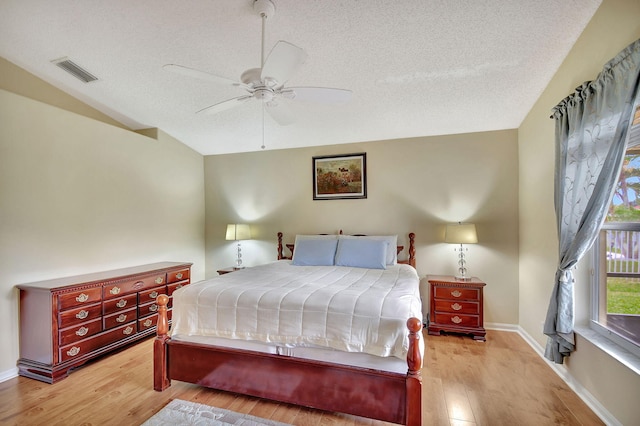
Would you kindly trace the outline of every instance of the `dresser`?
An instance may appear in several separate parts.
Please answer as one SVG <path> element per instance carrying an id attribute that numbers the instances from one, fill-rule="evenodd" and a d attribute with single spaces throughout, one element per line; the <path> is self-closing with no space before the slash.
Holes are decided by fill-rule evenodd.
<path id="1" fill-rule="evenodd" d="M 20 296 L 20 357 L 17 363 L 20 375 L 50 383 L 54 383 L 68 376 L 70 370 L 94 358 L 155 333 L 158 307 L 155 300 L 160 294 L 172 295 L 175 290 L 190 283 L 191 263 L 162 262 L 152 264 L 18 285 Z"/>
<path id="2" fill-rule="evenodd" d="M 427 277 L 429 284 L 430 304 L 428 334 L 433 335 L 439 335 L 442 331 L 469 334 L 476 340 L 484 341 L 486 332 L 483 326 L 483 290 L 485 283 L 475 277 L 467 281 L 460 281 L 451 276 L 441 276 L 431 275 Z"/>

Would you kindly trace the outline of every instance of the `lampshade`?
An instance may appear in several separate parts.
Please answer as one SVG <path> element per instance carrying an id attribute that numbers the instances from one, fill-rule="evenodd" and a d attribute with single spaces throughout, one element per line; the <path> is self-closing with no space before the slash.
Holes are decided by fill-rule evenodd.
<path id="1" fill-rule="evenodd" d="M 455 224 L 447 224 L 445 232 L 445 243 L 464 244 L 472 244 L 478 242 L 477 236 L 476 229 L 475 225 L 470 223 L 459 223 Z"/>
<path id="2" fill-rule="evenodd" d="M 250 230 L 249 225 L 245 224 L 228 224 L 226 232 L 226 240 L 236 240 L 234 241 L 242 240 L 246 240 L 251 239 Z"/>

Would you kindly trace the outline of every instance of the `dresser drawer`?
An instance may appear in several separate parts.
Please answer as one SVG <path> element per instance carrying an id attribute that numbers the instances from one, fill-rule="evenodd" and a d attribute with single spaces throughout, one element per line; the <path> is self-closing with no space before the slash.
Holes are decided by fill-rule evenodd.
<path id="1" fill-rule="evenodd" d="M 137 295 L 138 294 L 134 293 L 127 296 L 123 296 L 119 298 L 108 300 L 103 303 L 103 314 L 108 315 L 120 311 L 128 309 L 137 306 Z"/>
<path id="2" fill-rule="evenodd" d="M 135 334 L 136 332 L 136 324 L 135 323 L 126 324 L 107 332 L 102 333 L 81 341 L 76 342 L 72 344 L 61 347 L 60 352 L 61 363 L 76 358 L 78 358 L 94 350 Z"/>
<path id="3" fill-rule="evenodd" d="M 136 309 L 135 304 L 132 309 L 117 312 L 110 315 L 104 316 L 104 329 L 107 330 L 137 319 L 136 313 Z"/>
<path id="4" fill-rule="evenodd" d="M 140 305 L 145 304 L 151 302 L 155 302 L 158 296 L 162 294 L 167 294 L 167 290 L 166 286 L 160 286 L 162 287 L 157 287 L 147 290 L 139 292 L 138 303 Z"/>
<path id="5" fill-rule="evenodd" d="M 138 317 L 141 318 L 148 316 L 148 315 L 157 314 L 159 307 L 157 303 L 153 302 L 142 305 L 138 305 Z"/>
<path id="6" fill-rule="evenodd" d="M 190 269 L 186 268 L 178 271 L 171 271 L 167 273 L 167 283 L 169 284 L 174 283 L 180 281 L 189 280 L 190 276 Z"/>
<path id="7" fill-rule="evenodd" d="M 92 305 L 84 306 L 59 313 L 59 329 L 61 329 L 69 327 L 101 317 L 102 313 L 102 305 L 100 303 Z"/>
<path id="8" fill-rule="evenodd" d="M 142 318 L 138 320 L 138 331 L 140 332 L 149 329 L 153 327 L 157 324 L 158 316 L 156 315 L 152 315 L 145 318 Z"/>
<path id="9" fill-rule="evenodd" d="M 89 337 L 102 331 L 102 320 L 100 318 L 72 327 L 60 331 L 60 345 L 66 345 Z"/>
<path id="10" fill-rule="evenodd" d="M 447 300 L 435 299 L 435 308 L 436 312 L 448 312 L 452 313 L 473 314 L 477 315 L 480 313 L 479 306 L 479 302 L 471 302 L 452 300 Z"/>
<path id="11" fill-rule="evenodd" d="M 120 297 L 124 295 L 159 286 L 159 285 L 166 284 L 166 273 L 155 275 L 135 280 L 123 281 L 104 285 L 104 291 L 103 295 L 105 300 Z"/>
<path id="12" fill-rule="evenodd" d="M 450 313 L 445 313 L 435 312 L 435 322 L 439 324 L 464 327 L 470 327 L 475 328 L 480 326 L 480 317 L 477 315 L 470 315 Z"/>
<path id="13" fill-rule="evenodd" d="M 167 287 L 167 294 L 168 296 L 172 296 L 175 291 L 189 284 L 188 282 L 181 282 L 179 283 L 169 284 Z"/>
<path id="14" fill-rule="evenodd" d="M 448 299 L 471 300 L 479 300 L 479 289 L 438 286 L 436 285 L 434 288 L 434 293 L 433 297 L 437 299 Z"/>
<path id="15" fill-rule="evenodd" d="M 85 289 L 83 290 L 59 295 L 58 300 L 59 310 L 63 311 L 78 306 L 96 303 L 102 300 L 102 287 L 95 287 L 93 288 Z"/>

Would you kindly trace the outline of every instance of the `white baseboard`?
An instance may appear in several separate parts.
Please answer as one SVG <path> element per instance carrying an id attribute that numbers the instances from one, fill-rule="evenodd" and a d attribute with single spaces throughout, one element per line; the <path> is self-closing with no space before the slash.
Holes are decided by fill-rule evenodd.
<path id="1" fill-rule="evenodd" d="M 516 331 L 552 369 L 592 410 L 606 425 L 613 426 L 623 426 L 595 397 L 574 378 L 563 364 L 557 364 L 550 361 L 544 357 L 544 348 L 521 327 L 518 325 Z"/>
<path id="2" fill-rule="evenodd" d="M 506 331 L 514 332 L 518 332 L 519 327 L 517 324 L 495 323 L 484 323 L 484 328 L 489 330 Z"/>
<path id="3" fill-rule="evenodd" d="M 18 376 L 18 369 L 17 367 L 3 372 L 0 372 L 0 383 L 16 377 Z"/>

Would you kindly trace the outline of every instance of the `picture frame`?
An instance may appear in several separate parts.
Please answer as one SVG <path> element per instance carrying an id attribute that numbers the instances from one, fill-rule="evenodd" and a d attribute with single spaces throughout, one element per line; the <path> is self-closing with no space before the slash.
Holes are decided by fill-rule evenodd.
<path id="1" fill-rule="evenodd" d="M 319 200 L 344 199 L 367 199 L 366 159 L 366 153 L 355 153 L 351 154 L 318 156 L 313 156 L 313 200 Z"/>

